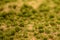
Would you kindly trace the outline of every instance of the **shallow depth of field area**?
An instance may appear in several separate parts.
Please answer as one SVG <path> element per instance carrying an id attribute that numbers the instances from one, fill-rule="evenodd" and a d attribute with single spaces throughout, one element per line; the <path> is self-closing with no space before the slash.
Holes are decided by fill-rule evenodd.
<path id="1" fill-rule="evenodd" d="M 0 40 L 60 40 L 60 0 L 0 0 Z"/>

